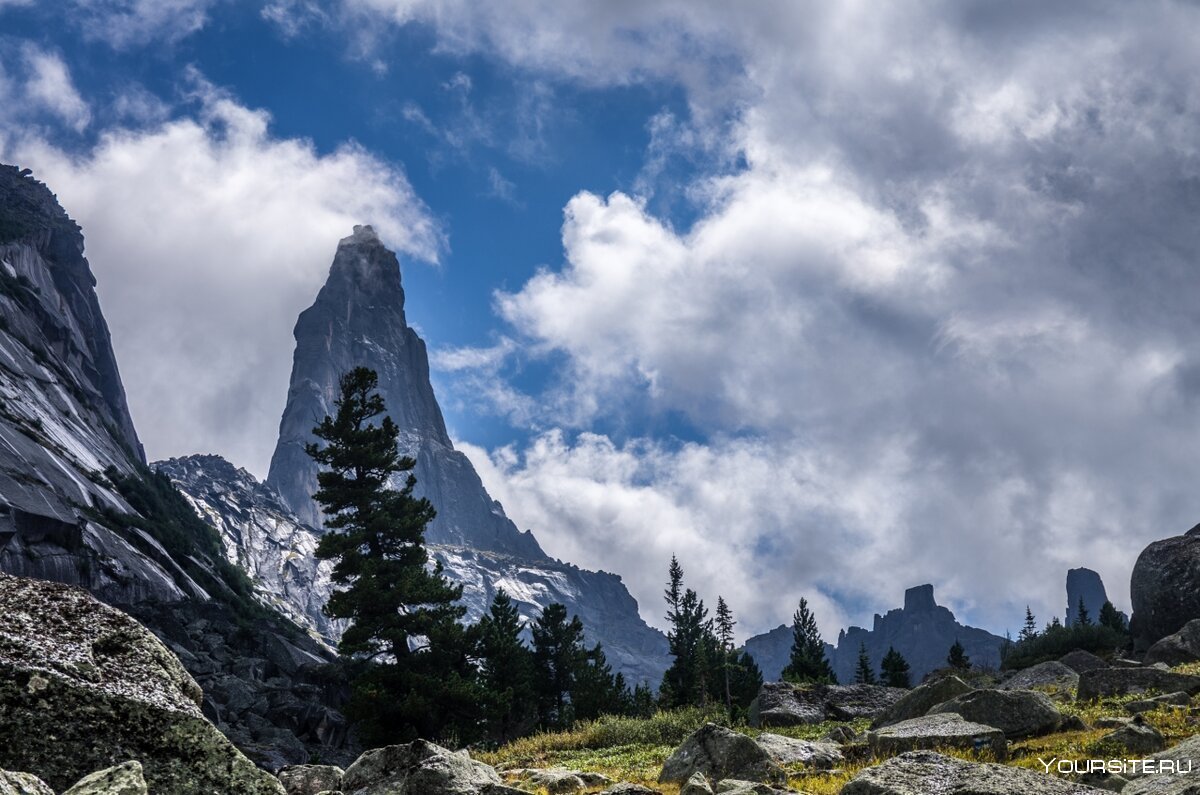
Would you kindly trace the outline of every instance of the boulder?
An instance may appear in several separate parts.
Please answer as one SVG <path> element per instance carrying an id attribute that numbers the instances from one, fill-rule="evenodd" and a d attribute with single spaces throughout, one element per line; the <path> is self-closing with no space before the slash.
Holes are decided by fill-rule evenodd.
<path id="1" fill-rule="evenodd" d="M 1129 780 L 1117 774 L 1100 771 L 1093 771 L 1080 774 L 1077 778 L 1078 783 L 1108 792 L 1121 792 L 1129 782 Z"/>
<path id="2" fill-rule="evenodd" d="M 685 783 L 698 771 L 710 780 L 737 779 L 782 783 L 786 783 L 786 774 L 764 749 L 749 737 L 709 722 L 691 734 L 666 761 L 658 779 L 660 783 Z"/>
<path id="3" fill-rule="evenodd" d="M 696 772 L 691 775 L 683 785 L 680 790 L 680 795 L 714 795 L 713 791 L 708 781 L 702 773 Z"/>
<path id="4" fill-rule="evenodd" d="M 856 735 L 853 729 L 845 725 L 836 725 L 827 732 L 818 742 L 827 743 L 842 744 L 851 742 L 855 739 Z"/>
<path id="5" fill-rule="evenodd" d="M 1143 756 L 1164 750 L 1166 746 L 1166 739 L 1156 728 L 1138 718 L 1126 725 L 1113 731 L 1098 740 L 1094 747 L 1098 753 L 1110 753 L 1114 752 L 1136 756 Z"/>
<path id="6" fill-rule="evenodd" d="M 991 751 L 997 759 L 1003 761 L 1007 755 L 1007 743 L 1003 731 L 997 728 L 968 721 L 958 714 L 950 713 L 941 713 L 912 719 L 867 732 L 867 744 L 876 756 L 890 756 L 908 751 L 950 748 L 974 751 Z"/>
<path id="7" fill-rule="evenodd" d="M 288 795 L 313 795 L 325 791 L 336 791 L 341 789 L 344 772 L 340 767 L 326 765 L 297 765 L 282 768 L 277 775 Z"/>
<path id="8" fill-rule="evenodd" d="M 1092 670 L 1081 674 L 1077 695 L 1079 701 L 1090 701 L 1105 697 L 1152 691 L 1163 693 L 1183 692 L 1193 695 L 1200 691 L 1200 676 L 1177 673 L 1156 668 L 1108 668 Z"/>
<path id="9" fill-rule="evenodd" d="M 847 685 L 818 686 L 817 690 L 824 701 L 827 719 L 847 721 L 866 718 L 873 719 L 885 712 L 910 691 L 905 689 L 869 684 L 853 684 Z"/>
<path id="10" fill-rule="evenodd" d="M 101 603 L 81 589 L 55 583 L 0 575 L 0 768 L 36 771 L 52 788 L 65 789 L 92 772 L 133 759 L 140 760 L 150 791 L 182 795 L 228 791 L 246 795 L 284 795 L 276 778 L 257 768 L 200 714 L 201 691 L 176 658 L 157 638 L 126 614 Z"/>
<path id="11" fill-rule="evenodd" d="M 749 722 L 752 727 L 787 727 L 808 724 L 816 724 L 826 720 L 824 701 L 815 697 L 811 689 L 802 689 L 785 682 L 768 682 L 763 684 L 759 692 L 751 703 L 749 709 Z"/>
<path id="12" fill-rule="evenodd" d="M 348 795 L 483 795 L 497 790 L 502 784 L 499 776 L 492 767 L 472 759 L 465 750 L 454 752 L 424 740 L 417 740 L 410 743 L 385 747 L 368 751 L 358 758 L 344 773 L 340 789 Z"/>
<path id="13" fill-rule="evenodd" d="M 148 789 L 141 764 L 135 760 L 90 774 L 66 791 L 63 795 L 148 795 Z"/>
<path id="14" fill-rule="evenodd" d="M 1195 735 L 1168 749 L 1150 755 L 1146 758 L 1160 764 L 1164 762 L 1173 763 L 1176 769 L 1189 770 L 1193 773 L 1191 780 L 1195 781 L 1194 774 L 1200 774 L 1200 735 Z M 1144 777 L 1152 777 L 1165 771 L 1161 769 L 1148 775 L 1142 770 L 1131 770 L 1122 775 L 1135 780 Z"/>
<path id="15" fill-rule="evenodd" d="M 639 784 L 629 783 L 619 783 L 603 791 L 600 795 L 662 795 L 661 792 Z"/>
<path id="16" fill-rule="evenodd" d="M 1131 601 L 1133 613 L 1129 626 L 1137 649 L 1147 649 L 1159 640 L 1180 630 L 1191 620 L 1200 618 L 1200 524 L 1183 535 L 1154 542 L 1145 548 L 1136 561 L 1131 576 Z"/>
<path id="17" fill-rule="evenodd" d="M 20 772 L 11 772 L 0 770 L 0 795 L 54 795 L 53 790 L 38 778 L 32 774 Z"/>
<path id="18" fill-rule="evenodd" d="M 928 751 L 917 751 L 904 754 L 862 771 L 843 787 L 840 795 L 932 795 L 1004 795 L 1010 793 L 1025 795 L 1092 795 L 1103 791 L 1029 770 L 997 764 L 969 762 Z"/>
<path id="19" fill-rule="evenodd" d="M 797 764 L 802 764 L 811 768 L 825 770 L 833 768 L 845 760 L 838 744 L 815 742 L 791 738 L 771 733 L 764 733 L 753 739 L 777 763 L 782 766 Z"/>
<path id="20" fill-rule="evenodd" d="M 1072 696 L 1079 683 L 1079 673 L 1063 663 L 1055 661 L 1047 661 L 1020 671 L 999 685 L 999 689 L 1010 690 L 1032 690 L 1045 689 L 1057 694 L 1063 694 Z"/>
<path id="21" fill-rule="evenodd" d="M 924 683 L 913 689 L 908 691 L 889 708 L 876 717 L 870 728 L 878 728 L 925 715 L 932 707 L 965 693 L 970 692 L 974 689 L 957 676 L 948 676 Z"/>
<path id="22" fill-rule="evenodd" d="M 551 768 L 549 769 L 523 769 L 512 771 L 506 774 L 525 784 L 539 790 L 543 790 L 550 795 L 568 795 L 586 790 L 590 786 L 584 774 L 579 771 L 569 770 L 561 768 Z M 597 784 L 612 783 L 604 776 L 602 781 Z"/>
<path id="23" fill-rule="evenodd" d="M 1200 660 L 1200 618 L 1189 621 L 1178 631 L 1155 642 L 1146 652 L 1143 662 L 1147 665 L 1158 663 L 1164 663 L 1169 666 L 1179 665 Z"/>
<path id="24" fill-rule="evenodd" d="M 1191 703 L 1191 696 L 1183 692 L 1164 694 L 1130 702 L 1125 705 L 1126 710 L 1134 715 L 1159 709 L 1163 707 L 1188 707 Z"/>
<path id="25" fill-rule="evenodd" d="M 763 783 L 731 779 L 719 781 L 716 787 L 716 795 L 789 795 L 790 790 L 780 789 Z"/>
<path id="26" fill-rule="evenodd" d="M 1059 659 L 1059 662 L 1078 673 L 1082 674 L 1087 671 L 1102 668 L 1109 667 L 1105 661 L 1096 655 L 1081 649 L 1077 649 L 1068 653 Z"/>
<path id="27" fill-rule="evenodd" d="M 956 697 L 933 707 L 928 714 L 954 713 L 960 715 L 966 720 L 1000 729 L 1008 739 L 1019 739 L 1051 733 L 1060 726 L 1063 716 L 1046 694 L 1029 690 L 977 690 Z"/>

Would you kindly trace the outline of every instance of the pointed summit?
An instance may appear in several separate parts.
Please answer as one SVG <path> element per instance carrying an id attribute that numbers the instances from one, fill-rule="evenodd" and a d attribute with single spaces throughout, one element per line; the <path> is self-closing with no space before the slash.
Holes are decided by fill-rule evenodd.
<path id="1" fill-rule="evenodd" d="M 323 522 L 312 496 L 316 489 L 317 468 L 304 451 L 305 444 L 313 440 L 312 427 L 333 410 L 339 375 L 359 365 L 377 371 L 380 391 L 390 416 L 400 429 L 402 451 L 416 459 L 417 493 L 432 500 L 438 512 L 426 535 L 431 543 L 465 545 L 475 549 L 544 558 L 544 554 L 531 534 L 520 532 L 487 493 L 469 460 L 453 447 L 431 385 L 426 344 L 406 323 L 399 261 L 370 226 L 363 225 L 340 241 L 327 280 L 312 306 L 301 314 L 294 329 L 296 344 L 289 393 L 267 481 L 301 520 L 319 529 Z"/>

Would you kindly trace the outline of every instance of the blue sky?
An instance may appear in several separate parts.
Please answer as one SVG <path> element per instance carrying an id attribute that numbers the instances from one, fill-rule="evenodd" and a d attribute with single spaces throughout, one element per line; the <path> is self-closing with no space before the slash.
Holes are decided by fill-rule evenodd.
<path id="1" fill-rule="evenodd" d="M 322 282 L 338 238 L 368 220 L 402 256 L 410 319 L 431 345 L 435 384 L 456 438 L 515 521 L 561 559 L 621 573 L 653 622 L 666 561 L 675 552 L 706 600 L 725 594 L 748 633 L 779 625 L 807 595 L 827 635 L 899 604 L 904 588 L 927 581 L 960 616 L 996 631 L 1019 625 L 1027 602 L 1043 620 L 1065 611 L 1065 570 L 1084 565 L 1100 571 L 1117 606 L 1128 609 L 1128 572 L 1145 543 L 1192 527 L 1200 513 L 1196 282 L 1200 104 L 1195 88 L 1197 7 L 1185 2 L 1068 4 L 972 2 L 731 4 L 706 0 L 468 3 L 457 0 L 64 0 L 0 0 L 0 157 L 35 169 L 82 224 L 138 428 L 153 457 L 211 450 L 262 474 L 284 400 L 294 319 Z"/>

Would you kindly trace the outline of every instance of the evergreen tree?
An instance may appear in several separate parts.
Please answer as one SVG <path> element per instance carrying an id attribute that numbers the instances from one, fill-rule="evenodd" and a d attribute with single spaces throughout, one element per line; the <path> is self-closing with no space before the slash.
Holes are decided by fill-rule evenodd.
<path id="1" fill-rule="evenodd" d="M 502 744 L 528 732 L 537 721 L 537 702 L 534 684 L 533 655 L 521 640 L 522 625 L 517 608 L 506 592 L 502 589 L 495 595 L 489 611 L 478 623 L 478 651 L 485 726 L 488 737 Z"/>
<path id="2" fill-rule="evenodd" d="M 1105 601 L 1099 613 L 1099 621 L 1100 625 L 1120 632 L 1125 632 L 1127 628 L 1125 620 L 1110 601 Z"/>
<path id="3" fill-rule="evenodd" d="M 621 673 L 614 675 L 599 643 L 581 661 L 575 673 L 571 691 L 573 720 L 591 720 L 606 714 L 627 714 L 631 708 L 632 697 Z"/>
<path id="4" fill-rule="evenodd" d="M 735 661 L 731 659 L 733 648 L 733 631 L 736 624 L 732 612 L 722 597 L 718 596 L 715 621 L 716 633 L 720 646 L 722 665 L 721 663 L 725 703 L 729 714 L 732 719 L 733 711 L 733 701 L 731 681 L 731 666 Z"/>
<path id="5" fill-rule="evenodd" d="M 1018 636 L 1019 641 L 1025 641 L 1035 637 L 1039 634 L 1037 629 L 1036 618 L 1027 604 L 1026 615 L 1023 627 Z"/>
<path id="6" fill-rule="evenodd" d="M 373 423 L 387 409 L 377 392 L 377 374 L 360 366 L 341 377 L 335 415 L 325 417 L 312 431 L 321 442 L 307 445 L 305 450 L 321 468 L 315 497 L 326 517 L 326 532 L 315 549 L 318 559 L 334 561 L 331 577 L 335 589 L 325 609 L 329 616 L 349 621 L 338 651 L 362 663 L 349 711 L 364 742 L 384 745 L 419 736 L 438 738 L 447 728 L 465 737 L 477 720 L 478 695 L 471 658 L 473 638 L 459 623 L 466 610 L 458 603 L 463 587 L 452 585 L 443 575 L 440 562 L 429 568 L 423 532 L 436 513 L 428 500 L 413 496 L 415 460 L 397 452 L 398 429 L 389 416 Z M 391 489 L 392 480 L 408 473 L 401 489 Z"/>
<path id="7" fill-rule="evenodd" d="M 1085 626 L 1091 625 L 1091 619 L 1082 596 L 1079 597 L 1077 608 L 1077 614 L 1075 623 L 1078 625 Z"/>
<path id="8" fill-rule="evenodd" d="M 566 606 L 556 603 L 547 606 L 532 627 L 535 686 L 538 703 L 538 714 L 541 725 L 546 728 L 560 728 L 569 726 L 575 718 L 570 704 L 570 695 L 575 689 L 577 675 L 587 661 L 588 653 L 583 644 L 583 625 L 577 616 L 568 620 Z"/>
<path id="9" fill-rule="evenodd" d="M 665 597 L 669 607 L 667 618 L 671 625 L 668 635 L 669 651 L 674 661 L 665 673 L 660 688 L 660 697 L 665 707 L 675 707 L 706 703 L 711 694 L 710 688 L 717 680 L 711 673 L 721 659 L 715 648 L 717 644 L 707 609 L 693 589 L 683 587 L 683 571 L 677 560 L 672 557 Z"/>
<path id="10" fill-rule="evenodd" d="M 826 683 L 836 683 L 837 679 L 825 655 L 824 647 L 815 618 L 808 607 L 807 600 L 802 598 L 793 619 L 793 643 L 791 648 L 789 664 L 784 668 L 783 679 L 796 683 L 819 682 Z"/>
<path id="11" fill-rule="evenodd" d="M 763 676 L 760 669 L 751 655 L 744 651 L 740 652 L 734 650 L 729 653 L 729 661 L 728 670 L 730 674 L 730 689 L 734 711 L 745 711 L 758 694 L 763 684 Z"/>
<path id="12" fill-rule="evenodd" d="M 890 687 L 905 688 L 911 687 L 910 674 L 910 666 L 902 655 L 891 646 L 881 661 L 882 684 Z"/>
<path id="13" fill-rule="evenodd" d="M 645 718 L 653 717 L 657 709 L 654 694 L 648 684 L 642 683 L 636 686 L 632 693 L 629 714 L 634 717 Z"/>
<path id="14" fill-rule="evenodd" d="M 855 682 L 862 684 L 876 684 L 876 678 L 865 643 L 865 641 L 860 643 L 855 676 Z"/>
<path id="15" fill-rule="evenodd" d="M 965 649 L 957 639 L 949 650 L 947 661 L 950 667 L 964 671 L 970 669 L 971 665 L 969 657 L 965 652 Z"/>

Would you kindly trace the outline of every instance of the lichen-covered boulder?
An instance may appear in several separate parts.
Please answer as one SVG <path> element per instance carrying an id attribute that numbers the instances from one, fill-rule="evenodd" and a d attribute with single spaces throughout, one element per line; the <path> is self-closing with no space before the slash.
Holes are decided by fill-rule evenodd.
<path id="1" fill-rule="evenodd" d="M 1163 662 L 1170 667 L 1200 660 L 1200 618 L 1189 621 L 1178 631 L 1159 640 L 1149 647 L 1143 659 L 1145 666 Z"/>
<path id="2" fill-rule="evenodd" d="M 580 771 L 561 768 L 535 769 L 510 770 L 506 775 L 537 790 L 543 790 L 550 795 L 570 795 L 584 791 L 590 787 L 612 783 L 607 777 L 600 776 L 598 780 L 592 777 L 596 774 L 590 774 Z"/>
<path id="3" fill-rule="evenodd" d="M 1062 656 L 1058 661 L 1080 674 L 1090 670 L 1109 667 L 1108 663 L 1096 655 L 1081 649 L 1076 649 Z"/>
<path id="4" fill-rule="evenodd" d="M 951 748 L 979 752 L 990 751 L 996 759 L 1003 761 L 1007 755 L 1007 744 L 1004 733 L 998 728 L 968 721 L 958 714 L 950 713 L 940 713 L 907 720 L 867 732 L 867 743 L 876 756 L 889 756 L 909 751 L 943 749 Z"/>
<path id="5" fill-rule="evenodd" d="M 815 769 L 828 770 L 844 762 L 844 757 L 839 746 L 833 743 L 807 741 L 764 732 L 753 739 L 776 762 L 782 766 L 800 764 Z"/>
<path id="6" fill-rule="evenodd" d="M 967 720 L 1000 729 L 1008 739 L 1019 739 L 1051 733 L 1060 726 L 1064 717 L 1047 695 L 1041 692 L 1026 690 L 977 690 L 956 697 L 932 708 L 928 714 L 955 713 Z"/>
<path id="7" fill-rule="evenodd" d="M 878 728 L 923 716 L 933 707 L 962 694 L 971 692 L 973 688 L 957 676 L 947 676 L 924 683 L 905 693 L 887 709 L 877 716 L 871 724 L 871 728 Z"/>
<path id="8" fill-rule="evenodd" d="M 140 761 L 151 792 L 184 795 L 236 792 L 240 795 L 285 795 L 276 778 L 257 768 L 200 714 L 201 691 L 171 652 L 151 633 L 127 615 L 98 601 L 82 589 L 49 582 L 0 575 L 0 768 L 31 771 L 60 791 L 87 775 L 132 759 Z"/>
<path id="9" fill-rule="evenodd" d="M 692 774 L 682 786 L 680 790 L 680 795 L 714 795 L 712 788 L 708 781 L 702 773 L 698 772 Z"/>
<path id="10" fill-rule="evenodd" d="M 765 783 L 731 779 L 718 781 L 715 791 L 716 795 L 789 795 L 790 790 L 777 788 Z"/>
<path id="11" fill-rule="evenodd" d="M 347 795 L 485 795 L 503 791 L 500 777 L 492 767 L 472 759 L 465 750 L 454 752 L 422 739 L 405 744 L 389 746 L 365 752 L 344 772 L 341 788 Z"/>
<path id="12" fill-rule="evenodd" d="M 1166 738 L 1154 727 L 1138 718 L 1102 737 L 1095 745 L 1095 751 L 1100 754 L 1115 753 L 1138 755 L 1147 755 L 1164 750 L 1166 746 Z"/>
<path id="13" fill-rule="evenodd" d="M 1079 673 L 1063 663 L 1056 661 L 1048 661 L 1023 669 L 999 685 L 999 689 L 1008 690 L 1034 690 L 1043 689 L 1058 694 L 1073 696 L 1079 682 Z"/>
<path id="14" fill-rule="evenodd" d="M 0 770 L 0 795 L 54 795 L 53 790 L 37 777 L 32 774 L 21 772 L 12 772 Z"/>
<path id="15" fill-rule="evenodd" d="M 340 790 L 344 773 L 341 768 L 329 765 L 294 765 L 282 769 L 276 774 L 288 795 L 316 795 L 321 792 Z"/>
<path id="16" fill-rule="evenodd" d="M 658 779 L 660 783 L 684 783 L 696 773 L 700 773 L 710 780 L 734 779 L 776 783 L 786 783 L 786 774 L 764 749 L 749 737 L 709 722 L 687 738 L 666 761 Z"/>
<path id="17" fill-rule="evenodd" d="M 1130 630 L 1138 649 L 1146 649 L 1161 639 L 1180 630 L 1191 620 L 1200 618 L 1200 524 L 1183 535 L 1156 541 L 1147 546 L 1138 557 L 1131 575 L 1130 594 L 1133 611 L 1130 623 Z"/>
<path id="18" fill-rule="evenodd" d="M 141 764 L 135 760 L 90 774 L 66 791 L 63 795 L 148 795 L 148 787 L 144 777 Z"/>
<path id="19" fill-rule="evenodd" d="M 826 720 L 825 702 L 814 695 L 812 689 L 801 689 L 785 682 L 768 682 L 763 684 L 749 708 L 749 722 L 754 727 L 786 727 L 819 723 Z"/>
<path id="20" fill-rule="evenodd" d="M 1200 677 L 1151 667 L 1134 668 L 1109 668 L 1092 670 L 1081 674 L 1077 695 L 1078 701 L 1090 701 L 1105 697 L 1152 691 L 1163 693 L 1183 692 L 1194 695 L 1200 691 Z"/>
<path id="21" fill-rule="evenodd" d="M 928 751 L 917 751 L 904 754 L 862 771 L 843 787 L 840 795 L 978 795 L 1101 795 L 1103 791 L 1029 770 L 997 764 L 970 762 Z"/>
<path id="22" fill-rule="evenodd" d="M 1166 707 L 1184 708 L 1190 706 L 1193 697 L 1183 692 L 1176 692 L 1158 695 L 1126 703 L 1125 707 L 1126 711 L 1133 715 L 1156 710 Z"/>

